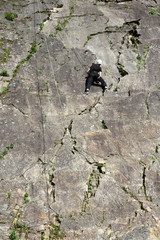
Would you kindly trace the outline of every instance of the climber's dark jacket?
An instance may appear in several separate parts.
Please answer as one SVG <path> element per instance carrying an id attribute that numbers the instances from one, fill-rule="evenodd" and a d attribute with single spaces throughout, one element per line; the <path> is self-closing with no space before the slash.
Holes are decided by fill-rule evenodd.
<path id="1" fill-rule="evenodd" d="M 99 64 L 95 64 L 93 63 L 88 72 L 88 76 L 86 82 L 86 89 L 90 90 L 90 88 L 94 81 L 95 82 L 100 82 L 102 86 L 103 90 L 105 88 L 106 84 L 102 77 L 100 77 L 99 72 L 102 72 L 102 70 Z"/>

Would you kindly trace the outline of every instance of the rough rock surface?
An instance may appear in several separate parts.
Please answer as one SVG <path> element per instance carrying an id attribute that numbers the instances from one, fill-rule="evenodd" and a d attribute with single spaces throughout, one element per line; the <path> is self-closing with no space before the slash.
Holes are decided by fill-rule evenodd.
<path id="1" fill-rule="evenodd" d="M 160 204 L 159 200 L 160 188 L 160 154 L 160 83 L 159 79 L 160 45 L 160 4 L 158 0 L 135 0 L 129 1 L 112 0 L 108 1 L 84 0 L 17 0 L 11 1 L 1 0 L 0 15 L 0 143 L 0 239 L 5 240 L 9 239 L 50 240 L 54 239 L 79 240 L 85 239 L 126 240 L 160 240 Z M 102 59 L 103 77 L 107 82 L 109 91 L 103 95 L 100 87 L 92 86 L 89 96 L 83 95 L 87 69 L 96 58 Z M 12 18 L 11 13 L 17 14 Z"/>

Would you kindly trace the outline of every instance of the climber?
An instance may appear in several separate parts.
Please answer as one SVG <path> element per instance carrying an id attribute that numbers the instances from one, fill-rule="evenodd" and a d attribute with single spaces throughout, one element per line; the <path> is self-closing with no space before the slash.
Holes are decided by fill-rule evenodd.
<path id="1" fill-rule="evenodd" d="M 102 69 L 101 68 L 102 61 L 99 59 L 95 62 L 97 63 L 92 63 L 92 66 L 88 69 L 87 73 L 88 75 L 86 79 L 86 83 L 85 94 L 88 94 L 91 86 L 94 83 L 101 83 L 102 88 L 103 90 L 103 94 L 107 88 L 107 85 L 103 78 L 101 76 Z"/>

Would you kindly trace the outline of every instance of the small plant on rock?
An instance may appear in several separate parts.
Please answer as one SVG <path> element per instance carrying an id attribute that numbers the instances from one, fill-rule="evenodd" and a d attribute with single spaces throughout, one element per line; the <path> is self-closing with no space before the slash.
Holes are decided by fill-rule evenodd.
<path id="1" fill-rule="evenodd" d="M 118 86 L 113 89 L 114 92 L 118 92 L 119 87 Z"/>
<path id="2" fill-rule="evenodd" d="M 14 223 L 13 229 L 9 237 L 10 240 L 20 240 L 21 238 L 22 233 L 27 232 L 29 229 L 29 227 L 24 224 L 20 223 L 18 220 Z"/>
<path id="3" fill-rule="evenodd" d="M 64 29 L 66 25 L 67 22 L 68 24 L 68 20 L 66 19 L 62 22 L 59 21 L 57 26 L 56 27 L 57 32 L 58 31 L 62 31 Z"/>
<path id="4" fill-rule="evenodd" d="M 17 235 L 16 229 L 13 229 L 13 230 L 9 237 L 10 240 L 20 240 L 20 239 Z"/>
<path id="5" fill-rule="evenodd" d="M 2 70 L 0 74 L 0 76 L 9 76 L 8 71 L 6 70 Z"/>
<path id="6" fill-rule="evenodd" d="M 92 37 L 93 36 L 89 35 L 88 34 L 86 42 L 84 43 L 84 47 L 85 47 L 90 39 L 92 39 Z"/>
<path id="7" fill-rule="evenodd" d="M 7 146 L 0 156 L 0 159 L 4 159 L 4 158 L 8 153 L 10 149 L 13 149 L 14 145 L 12 142 L 9 146 Z"/>
<path id="8" fill-rule="evenodd" d="M 137 60 L 137 69 L 139 73 L 141 66 L 142 58 L 138 53 Z"/>
<path id="9" fill-rule="evenodd" d="M 27 203 L 29 202 L 29 198 L 28 200 L 29 194 L 26 192 L 24 195 L 24 202 Z"/>
<path id="10" fill-rule="evenodd" d="M 7 87 L 3 87 L 2 92 L 0 92 L 0 96 L 3 95 L 7 93 Z M 6 149 L 6 151 L 7 151 L 7 150 Z"/>
<path id="11" fill-rule="evenodd" d="M 103 129 L 108 129 L 106 125 L 104 120 L 102 120 L 101 125 Z"/>
<path id="12" fill-rule="evenodd" d="M 15 13 L 11 13 L 7 12 L 5 14 L 5 18 L 10 21 L 12 21 L 19 16 Z"/>
<path id="13" fill-rule="evenodd" d="M 141 67 L 146 68 L 146 60 L 149 50 L 149 46 L 147 45 L 144 46 L 144 51 L 142 56 L 141 57 L 138 53 L 137 60 L 137 67 L 138 73 L 140 71 Z"/>
<path id="14" fill-rule="evenodd" d="M 7 196 L 8 194 L 7 199 L 9 199 L 11 198 L 11 192 L 8 192 Z"/>
<path id="15" fill-rule="evenodd" d="M 44 26 L 44 23 L 42 23 L 44 22 L 40 23 L 40 30 L 42 30 Z"/>
<path id="16" fill-rule="evenodd" d="M 62 230 L 60 225 L 58 225 L 58 226 L 53 224 L 52 222 L 50 225 L 50 234 L 49 239 L 64 239 L 65 235 L 65 234 L 64 230 Z"/>
<path id="17" fill-rule="evenodd" d="M 150 8 L 150 12 L 149 13 L 153 15 L 158 15 L 158 14 L 155 8 L 151 7 L 153 8 Z"/>
<path id="18" fill-rule="evenodd" d="M 125 70 L 123 65 L 119 63 L 118 63 L 117 67 L 119 72 L 122 77 L 125 77 L 123 76 L 128 75 L 128 72 Z"/>
<path id="19" fill-rule="evenodd" d="M 37 52 L 36 44 L 35 40 L 32 44 L 31 48 L 28 55 L 27 56 L 25 60 L 28 61 L 32 56 L 34 54 Z"/>
<path id="20" fill-rule="evenodd" d="M 74 13 L 75 6 L 73 2 L 72 3 L 70 9 L 70 17 L 68 18 L 71 18 L 73 13 Z"/>

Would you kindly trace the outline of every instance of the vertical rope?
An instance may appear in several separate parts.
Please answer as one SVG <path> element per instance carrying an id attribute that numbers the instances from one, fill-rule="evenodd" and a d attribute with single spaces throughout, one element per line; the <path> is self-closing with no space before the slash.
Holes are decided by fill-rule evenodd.
<path id="1" fill-rule="evenodd" d="M 46 150 L 45 133 L 45 121 L 43 111 L 42 102 L 40 94 L 40 89 L 39 76 L 38 71 L 37 56 L 34 55 L 35 63 L 35 67 L 37 82 L 37 88 L 38 96 L 40 107 L 41 120 L 42 134 L 42 138 L 43 154 L 43 160 L 45 164 L 46 160 L 45 162 L 46 159 L 45 154 Z M 48 214 L 48 218 L 50 222 L 50 217 L 49 202 L 48 189 L 49 191 L 48 182 L 46 178 L 45 177 L 46 183 L 46 196 L 47 200 Z M 37 36 L 36 29 L 36 16 L 35 18 L 36 10 L 36 2 L 34 2 L 34 29 L 35 43 L 36 45 L 37 41 L 36 34 Z"/>
<path id="2" fill-rule="evenodd" d="M 96 224 L 95 218 L 91 207 L 89 203 L 88 202 L 89 209 L 91 216 L 94 228 L 95 228 L 97 237 L 97 240 L 101 239 L 100 238 Z M 52 74 L 54 75 L 52 76 L 55 76 L 54 73 L 53 65 L 51 59 L 51 55 L 49 50 L 49 46 L 48 45 L 46 36 L 44 35 L 46 46 L 47 51 L 50 64 Z M 55 84 L 58 97 L 58 98 L 60 105 L 62 111 L 63 109 L 63 108 L 60 95 L 59 91 L 57 87 L 57 83 L 55 79 L 55 77 L 53 77 L 54 82 Z M 74 46 L 73 51 L 74 52 L 76 57 L 81 64 L 82 64 L 81 57 L 76 51 Z M 40 14 L 40 19 L 42 23 L 42 19 L 39 5 L 39 0 L 37 0 L 38 8 L 38 10 Z M 80 176 L 83 183 L 84 181 L 81 171 L 80 170 Z M 45 149 L 45 137 L 44 139 L 44 151 Z M 40 100 L 40 105 L 41 103 L 41 99 L 39 94 L 38 93 Z M 44 133 L 44 123 L 43 125 L 43 135 Z M 38 89 L 39 87 L 39 80 L 38 82 Z M 68 40 L 71 44 L 72 44 L 70 40 Z M 36 70 L 37 68 L 37 62 L 36 64 Z M 67 33 L 66 36 L 68 39 Z M 68 5 L 69 7 L 69 3 L 68 1 Z M 43 116 L 43 112 L 42 110 L 42 114 Z M 38 91 L 39 93 L 39 88 Z M 38 75 L 38 72 L 37 73 Z M 41 107 L 42 109 L 42 106 Z"/>
<path id="3" fill-rule="evenodd" d="M 49 49 L 48 42 L 47 44 L 47 39 L 45 35 L 44 33 L 45 42 L 48 56 L 50 64 L 52 74 L 55 85 L 58 98 L 60 105 L 62 111 L 63 107 L 61 99 L 59 90 L 57 86 L 57 83 L 55 79 L 55 73 L 52 62 L 51 55 Z M 40 20 L 42 23 L 42 19 L 39 5 L 39 0 L 37 0 L 38 8 L 38 10 L 40 14 Z"/>

